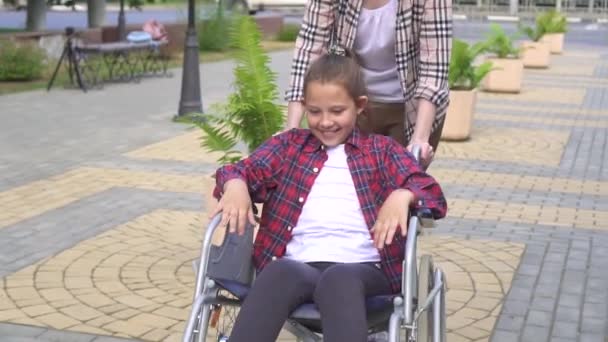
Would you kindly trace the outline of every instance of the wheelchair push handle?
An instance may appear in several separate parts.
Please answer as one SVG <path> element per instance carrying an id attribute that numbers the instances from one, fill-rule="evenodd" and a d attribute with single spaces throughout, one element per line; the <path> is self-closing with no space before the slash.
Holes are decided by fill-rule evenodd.
<path id="1" fill-rule="evenodd" d="M 416 145 L 418 144 L 414 145 L 413 144 L 412 150 L 411 152 L 417 162 L 420 162 L 421 150 L 421 149 L 420 145 Z"/>

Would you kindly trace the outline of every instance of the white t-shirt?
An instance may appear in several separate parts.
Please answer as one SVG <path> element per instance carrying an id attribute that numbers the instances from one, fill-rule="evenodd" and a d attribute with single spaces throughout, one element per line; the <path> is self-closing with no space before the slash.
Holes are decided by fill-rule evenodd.
<path id="1" fill-rule="evenodd" d="M 328 158 L 318 175 L 305 202 L 299 219 L 292 231 L 292 238 L 287 245 L 285 257 L 302 262 L 333 262 L 344 263 L 367 262 L 377 262 L 381 260 L 377 249 L 373 246 L 373 242 L 363 215 L 352 177 L 347 162 L 347 157 L 343 144 L 332 148 L 327 149 Z"/>
<path id="2" fill-rule="evenodd" d="M 404 101 L 403 91 L 401 87 L 395 56 L 396 16 L 398 9 L 398 0 L 390 0 L 384 6 L 374 9 L 362 8 L 359 16 L 356 36 L 353 49 L 357 56 L 361 65 L 369 96 L 372 101 L 388 103 L 396 103 Z"/>

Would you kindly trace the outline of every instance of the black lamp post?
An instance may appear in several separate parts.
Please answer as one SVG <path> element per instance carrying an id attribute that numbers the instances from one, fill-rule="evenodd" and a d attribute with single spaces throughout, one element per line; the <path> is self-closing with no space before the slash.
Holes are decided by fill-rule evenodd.
<path id="1" fill-rule="evenodd" d="M 195 7 L 194 0 L 188 0 L 188 25 L 186 35 L 182 71 L 182 77 L 181 96 L 179 105 L 178 116 L 180 116 L 191 113 L 202 113 L 202 105 L 200 85 L 199 56 L 198 38 L 195 26 Z"/>
<path id="2" fill-rule="evenodd" d="M 118 40 L 121 41 L 125 40 L 126 36 L 125 27 L 125 20 L 124 5 L 124 1 L 126 0 L 120 0 L 120 7 L 118 17 Z"/>

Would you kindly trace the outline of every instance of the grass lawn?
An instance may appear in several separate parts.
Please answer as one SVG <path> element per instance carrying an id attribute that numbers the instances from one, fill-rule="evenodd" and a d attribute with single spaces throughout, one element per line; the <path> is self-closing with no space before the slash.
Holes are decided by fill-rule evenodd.
<path id="1" fill-rule="evenodd" d="M 8 33 L 21 32 L 25 31 L 25 29 L 15 28 L 8 28 L 0 27 L 0 34 L 4 33 Z"/>
<path id="2" fill-rule="evenodd" d="M 6 82 L 0 81 L 0 95 L 25 91 L 42 89 L 46 88 L 48 82 L 56 65 L 56 61 L 49 63 L 48 69 L 42 79 L 38 80 L 23 82 Z M 201 52 L 199 56 L 201 63 L 206 63 L 230 59 L 231 57 L 229 52 Z M 289 49 L 293 48 L 294 43 L 292 42 L 264 41 L 262 43 L 263 48 L 268 52 Z M 52 87 L 62 87 L 69 80 L 67 73 L 63 67 L 59 73 Z M 168 68 L 177 68 L 181 66 L 183 61 L 183 55 L 181 54 L 175 54 L 169 62 Z"/>

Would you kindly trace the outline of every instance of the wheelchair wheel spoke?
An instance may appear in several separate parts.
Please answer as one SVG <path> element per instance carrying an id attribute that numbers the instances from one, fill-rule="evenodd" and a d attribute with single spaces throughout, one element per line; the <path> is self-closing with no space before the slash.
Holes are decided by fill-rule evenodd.
<path id="1" fill-rule="evenodd" d="M 214 325 L 210 324 L 209 328 L 208 337 L 212 337 L 214 342 L 221 342 L 226 341 L 230 335 L 238 313 L 239 308 L 234 306 L 226 305 L 218 305 L 213 308 L 212 319 L 215 319 Z M 220 290 L 219 295 L 228 298 L 233 298 L 235 297 L 223 290 Z M 207 341 L 211 341 L 208 338 Z"/>
<path id="2" fill-rule="evenodd" d="M 434 274 L 432 257 L 429 255 L 423 255 L 420 260 L 418 288 L 417 295 L 417 304 L 418 306 L 417 311 L 426 302 L 433 285 Z M 417 342 L 429 342 L 432 340 L 433 314 L 431 305 L 419 318 L 417 324 Z"/>

